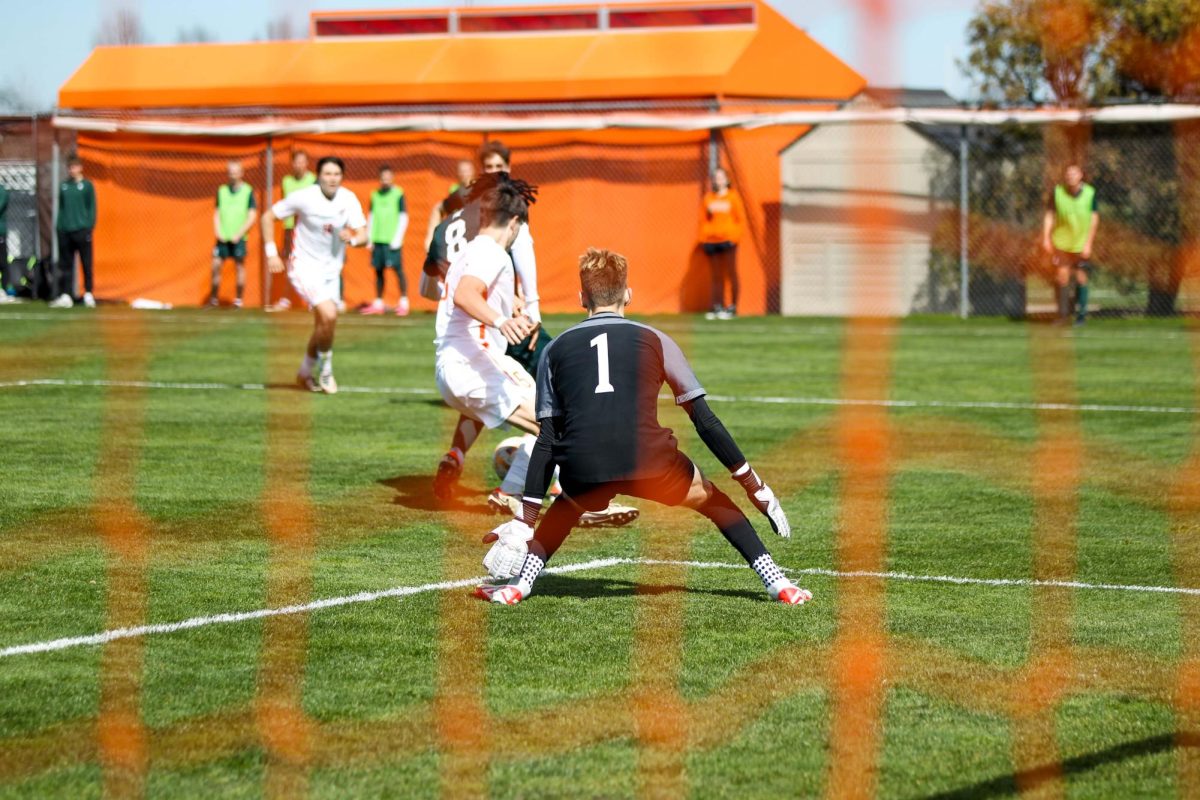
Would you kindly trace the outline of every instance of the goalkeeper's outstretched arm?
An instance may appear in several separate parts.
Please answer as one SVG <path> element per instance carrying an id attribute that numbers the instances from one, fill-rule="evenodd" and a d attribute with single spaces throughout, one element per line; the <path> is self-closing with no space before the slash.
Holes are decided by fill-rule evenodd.
<path id="1" fill-rule="evenodd" d="M 704 397 L 701 396 L 681 404 L 691 419 L 699 437 L 718 460 L 745 489 L 750 500 L 768 519 L 775 533 L 785 538 L 790 537 L 790 525 L 782 508 L 774 494 L 751 467 L 738 446 L 721 421 L 709 407 Z"/>

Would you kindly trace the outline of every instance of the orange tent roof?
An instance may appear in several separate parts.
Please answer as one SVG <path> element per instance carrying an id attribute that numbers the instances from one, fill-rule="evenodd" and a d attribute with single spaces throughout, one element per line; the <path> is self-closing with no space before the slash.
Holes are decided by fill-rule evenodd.
<path id="1" fill-rule="evenodd" d="M 622 29 L 416 35 L 384 37 L 317 37 L 300 41 L 97 48 L 60 90 L 59 107 L 76 109 L 128 108 L 357 106 L 423 103 L 481 103 L 713 97 L 843 100 L 853 96 L 865 86 L 864 79 L 763 2 L 748 0 L 724 4 L 754 11 L 750 24 Z M 609 12 L 629 6 L 560 6 L 558 9 Z M 664 10 L 682 6 L 642 4 L 635 9 Z M 506 10 L 545 13 L 544 7 Z M 468 10 L 423 13 L 470 15 Z M 706 7 L 703 2 L 687 4 L 690 9 Z"/>

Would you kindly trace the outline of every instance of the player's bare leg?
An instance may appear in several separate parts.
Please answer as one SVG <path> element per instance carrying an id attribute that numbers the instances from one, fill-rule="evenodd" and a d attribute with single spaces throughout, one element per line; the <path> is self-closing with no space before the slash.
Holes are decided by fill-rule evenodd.
<path id="1" fill-rule="evenodd" d="M 214 255 L 211 266 L 211 271 L 210 294 L 207 303 L 208 306 L 215 307 L 220 303 L 218 297 L 220 278 L 224 260 L 220 256 Z"/>
<path id="2" fill-rule="evenodd" d="M 314 328 L 307 345 L 306 355 L 297 377 L 299 383 L 313 392 L 336 393 L 338 389 L 332 370 L 332 349 L 338 314 L 337 306 L 333 300 L 325 300 L 313 307 Z"/>
<path id="3" fill-rule="evenodd" d="M 1066 265 L 1056 267 L 1055 284 L 1058 312 L 1056 322 L 1063 325 L 1070 319 L 1072 303 L 1070 291 L 1070 270 Z"/>
<path id="4" fill-rule="evenodd" d="M 236 290 L 236 294 L 234 306 L 239 309 L 243 307 L 246 272 L 244 259 L 235 259 Z"/>

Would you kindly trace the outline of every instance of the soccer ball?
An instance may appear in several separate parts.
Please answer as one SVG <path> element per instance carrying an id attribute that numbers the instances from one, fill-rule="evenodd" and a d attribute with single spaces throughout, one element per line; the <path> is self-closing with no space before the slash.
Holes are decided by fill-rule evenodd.
<path id="1" fill-rule="evenodd" d="M 504 480 L 518 451 L 522 445 L 524 436 L 512 436 L 501 441 L 496 447 L 493 454 L 493 469 L 500 480 Z"/>

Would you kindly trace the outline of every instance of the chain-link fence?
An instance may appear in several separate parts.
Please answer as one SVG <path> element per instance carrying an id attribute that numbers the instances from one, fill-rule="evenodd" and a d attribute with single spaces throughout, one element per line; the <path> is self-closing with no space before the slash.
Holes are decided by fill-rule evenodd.
<path id="1" fill-rule="evenodd" d="M 512 145 L 515 174 L 541 185 L 541 201 L 533 212 L 544 303 L 550 309 L 576 306 L 572 264 L 588 246 L 607 246 L 630 255 L 642 310 L 669 312 L 705 310 L 710 294 L 709 265 L 696 244 L 699 205 L 710 163 L 726 166 L 746 205 L 745 235 L 738 249 L 742 312 L 823 315 L 940 313 L 1021 317 L 1055 311 L 1054 268 L 1041 243 L 1047 200 L 1067 163 L 1079 163 L 1097 193 L 1100 222 L 1091 262 L 1091 310 L 1097 314 L 1171 314 L 1196 307 L 1188 266 L 1196 225 L 1196 124 L 1020 125 L 918 125 L 877 122 L 723 131 L 476 133 L 382 133 L 216 140 L 83 134 L 79 146 L 88 176 L 97 182 L 100 212 L 95 244 L 98 294 L 114 299 L 150 298 L 195 305 L 208 296 L 215 194 L 231 159 L 242 163 L 260 209 L 278 196 L 294 150 L 305 149 L 315 159 L 334 152 L 347 162 L 346 185 L 367 203 L 381 165 L 391 165 L 406 197 L 411 223 L 402 254 L 410 283 L 422 263 L 429 215 L 455 180 L 456 166 L 490 137 Z M 0 180 L 25 189 L 10 202 L 11 237 L 23 247 L 33 238 L 25 221 L 33 207 L 27 185 L 32 173 L 48 196 L 52 169 L 32 170 L 33 159 L 5 161 Z M 257 228 L 249 236 L 247 304 L 256 305 L 286 297 L 286 279 L 265 275 Z M 350 305 L 374 299 L 374 276 L 365 252 L 348 256 L 344 294 Z M 227 266 L 222 295 L 232 296 L 232 264 Z M 384 299 L 393 303 L 399 291 L 389 283 Z"/>
<path id="2" fill-rule="evenodd" d="M 1051 194 L 1068 164 L 1080 164 L 1086 181 L 1095 187 L 1099 220 L 1091 260 L 1091 310 L 1100 314 L 1172 314 L 1195 307 L 1186 278 L 1189 233 L 1196 225 L 1192 128 L 1146 124 L 1108 125 L 1094 127 L 913 125 L 869 123 L 819 127 L 781 154 L 784 177 L 783 276 L 785 313 L 847 314 L 854 283 L 891 272 L 889 289 L 879 293 L 874 312 L 891 315 L 923 312 L 1018 316 L 1053 314 L 1055 268 L 1043 245 L 1043 226 Z M 872 253 L 891 262 L 859 265 L 861 217 L 871 212 L 877 229 L 888 233 L 888 246 Z"/>

